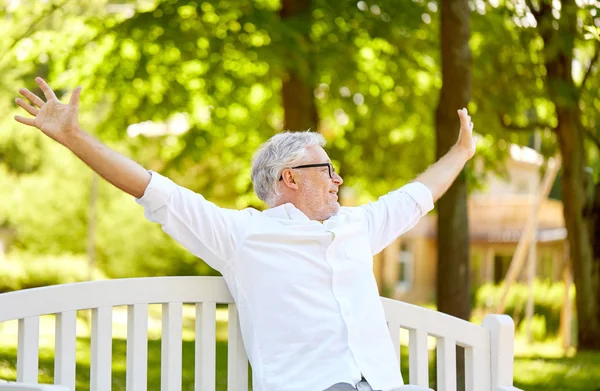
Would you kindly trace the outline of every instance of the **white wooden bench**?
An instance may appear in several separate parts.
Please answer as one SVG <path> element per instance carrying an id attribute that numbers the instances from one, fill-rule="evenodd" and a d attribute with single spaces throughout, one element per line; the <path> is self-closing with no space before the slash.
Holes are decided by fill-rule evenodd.
<path id="1" fill-rule="evenodd" d="M 60 285 L 0 294 L 0 323 L 18 319 L 17 383 L 0 383 L 0 391 L 16 390 L 55 390 L 51 385 L 37 388 L 17 388 L 19 383 L 38 384 L 38 363 L 40 316 L 54 314 L 56 318 L 54 376 L 56 391 L 75 388 L 76 326 L 78 310 L 91 309 L 90 391 L 111 390 L 112 358 L 111 350 L 113 306 L 127 306 L 126 391 L 145 391 L 147 387 L 148 338 L 148 304 L 162 304 L 161 375 L 161 391 L 180 391 L 182 380 L 182 309 L 184 303 L 195 304 L 195 391 L 214 391 L 216 380 L 216 307 L 218 303 L 228 304 L 228 348 L 227 391 L 248 391 L 248 370 L 247 359 L 238 326 L 236 307 L 222 278 L 218 277 L 156 277 L 97 281 Z M 456 344 L 465 348 L 466 391 L 518 391 L 513 385 L 513 359 L 514 325 L 511 318 L 505 315 L 488 315 L 480 326 L 437 312 L 405 303 L 382 298 L 390 332 L 400 358 L 400 328 L 408 329 L 409 339 L 409 384 L 429 386 L 428 359 L 428 335 L 437 338 L 437 391 L 456 391 Z"/>

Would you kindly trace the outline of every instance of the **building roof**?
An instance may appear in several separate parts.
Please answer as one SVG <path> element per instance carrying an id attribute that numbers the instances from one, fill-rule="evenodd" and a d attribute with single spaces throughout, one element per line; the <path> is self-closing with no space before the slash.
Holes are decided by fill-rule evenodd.
<path id="1" fill-rule="evenodd" d="M 544 157 L 540 153 L 533 149 L 526 146 L 520 146 L 515 144 L 511 144 L 509 148 L 509 152 L 512 159 L 517 162 L 533 164 L 534 165 L 541 166 L 544 161 Z"/>

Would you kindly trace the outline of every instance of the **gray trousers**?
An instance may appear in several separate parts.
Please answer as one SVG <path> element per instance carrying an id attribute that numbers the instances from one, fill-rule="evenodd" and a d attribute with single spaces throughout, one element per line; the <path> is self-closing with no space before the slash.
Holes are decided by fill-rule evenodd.
<path id="1" fill-rule="evenodd" d="M 338 383 L 328 388 L 323 391 L 374 391 L 366 380 L 361 380 L 356 386 L 346 383 Z M 406 385 L 399 388 L 389 391 L 434 391 L 429 388 L 411 385 Z"/>
<path id="2" fill-rule="evenodd" d="M 355 387 L 350 384 L 346 383 L 338 383 L 326 389 L 325 391 L 353 391 L 351 390 L 357 391 L 355 390 L 362 391 L 373 391 L 369 383 L 364 380 L 362 380 Z"/>

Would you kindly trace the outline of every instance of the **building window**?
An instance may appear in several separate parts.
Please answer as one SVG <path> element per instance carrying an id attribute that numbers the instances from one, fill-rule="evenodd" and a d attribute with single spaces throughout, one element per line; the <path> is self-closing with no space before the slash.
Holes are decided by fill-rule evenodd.
<path id="1" fill-rule="evenodd" d="M 406 243 L 402 243 L 399 250 L 397 259 L 398 265 L 398 275 L 396 287 L 397 290 L 403 292 L 407 292 L 411 290 L 413 285 L 414 269 L 413 254 L 410 248 Z"/>
<path id="2" fill-rule="evenodd" d="M 499 284 L 504 281 L 512 260 L 513 255 L 508 255 L 496 254 L 494 257 L 494 283 Z"/>

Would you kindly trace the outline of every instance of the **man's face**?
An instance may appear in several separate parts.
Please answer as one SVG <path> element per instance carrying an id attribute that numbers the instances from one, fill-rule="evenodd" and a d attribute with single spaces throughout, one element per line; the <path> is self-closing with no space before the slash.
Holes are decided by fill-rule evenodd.
<path id="1" fill-rule="evenodd" d="M 339 211 L 338 194 L 339 187 L 343 182 L 342 178 L 336 173 L 332 171 L 332 177 L 330 177 L 328 166 L 322 167 L 313 167 L 298 169 L 294 169 L 294 178 L 296 178 L 298 185 L 298 197 L 296 206 L 300 209 L 310 218 L 314 220 L 324 221 L 332 216 Z M 318 146 L 311 146 L 307 148 L 307 155 L 306 164 L 330 163 L 330 159 L 322 147 Z"/>

